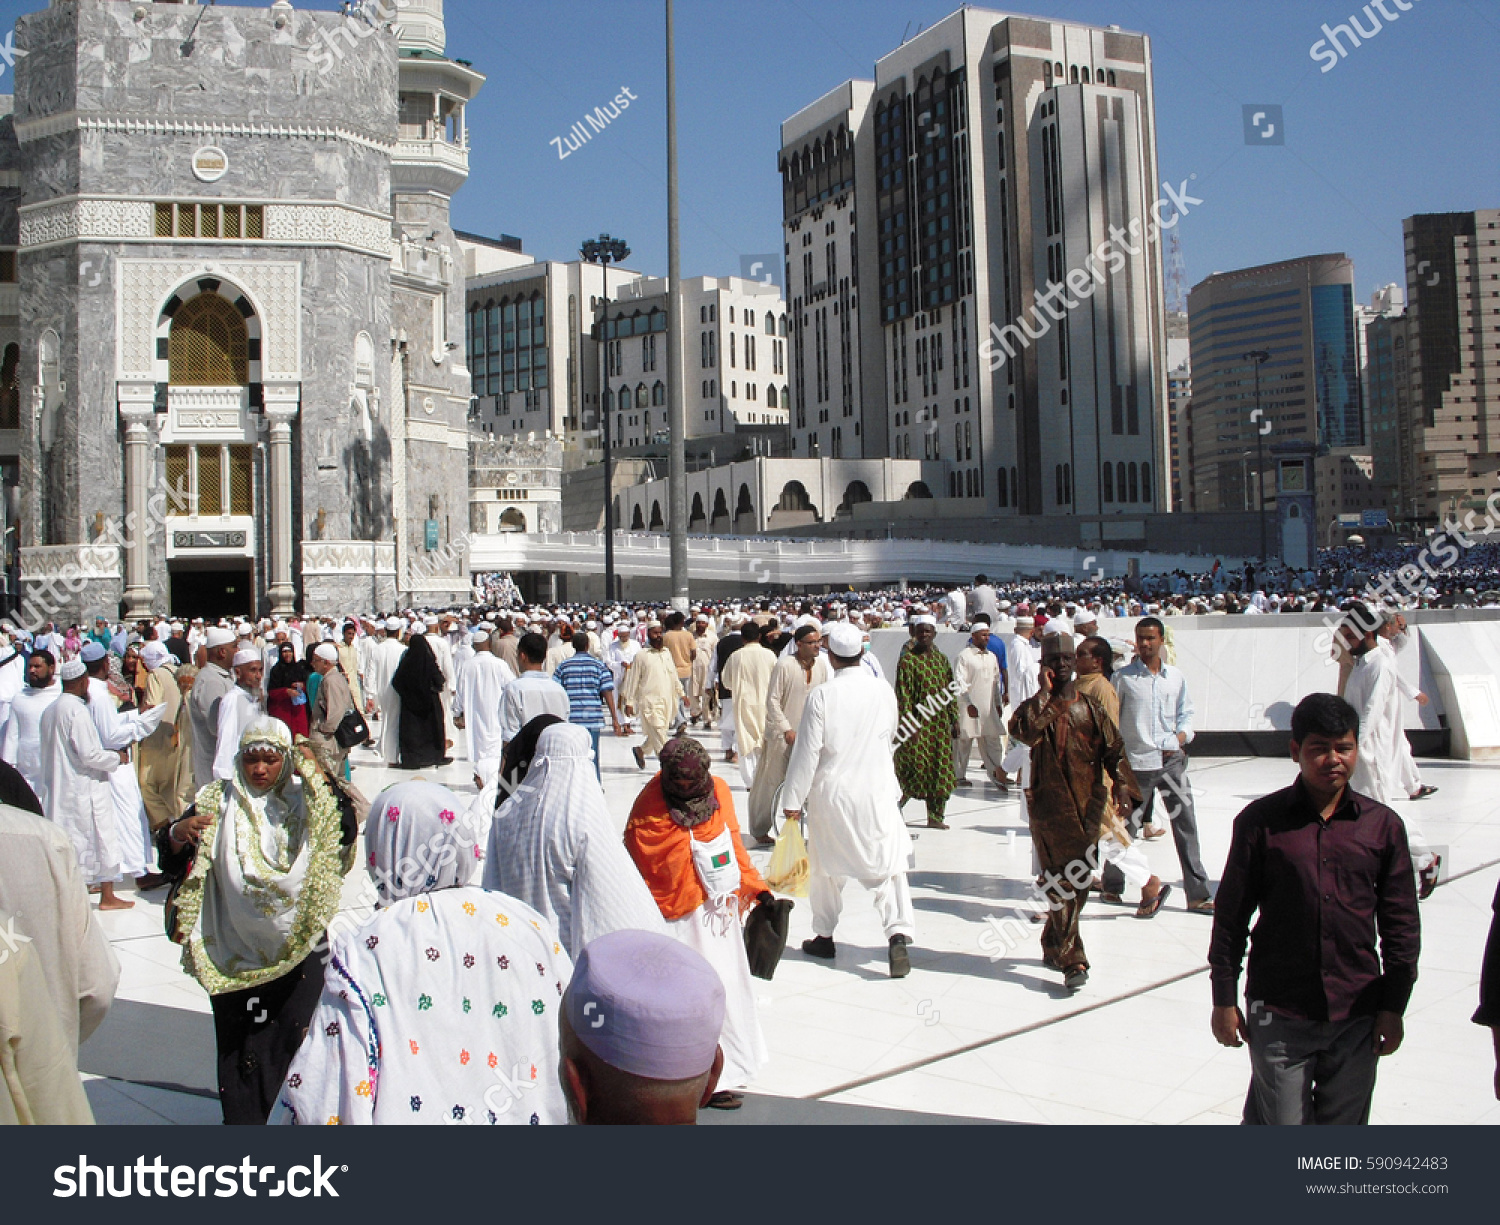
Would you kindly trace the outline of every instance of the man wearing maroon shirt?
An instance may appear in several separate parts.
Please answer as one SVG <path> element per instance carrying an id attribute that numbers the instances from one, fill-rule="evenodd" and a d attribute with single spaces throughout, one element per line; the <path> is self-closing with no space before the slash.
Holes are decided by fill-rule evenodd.
<path id="1" fill-rule="evenodd" d="M 1402 1018 L 1416 978 L 1420 939 L 1416 892 L 1404 826 L 1394 811 L 1348 788 L 1357 755 L 1358 716 L 1346 701 L 1320 692 L 1304 698 L 1293 712 L 1291 754 L 1301 773 L 1292 786 L 1254 802 L 1238 815 L 1218 895 L 1210 953 L 1214 1038 L 1227 1047 L 1249 1042 L 1252 1076 L 1243 1119 L 1246 1124 L 1363 1124 L 1368 1121 L 1378 1056 L 1391 1055 L 1403 1040 Z M 1247 942 L 1250 947 L 1246 991 L 1249 1019 L 1237 1006 L 1237 989 Z"/>

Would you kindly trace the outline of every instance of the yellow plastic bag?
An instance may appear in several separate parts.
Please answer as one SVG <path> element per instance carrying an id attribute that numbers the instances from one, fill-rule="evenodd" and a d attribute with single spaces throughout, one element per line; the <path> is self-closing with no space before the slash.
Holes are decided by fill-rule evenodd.
<path id="1" fill-rule="evenodd" d="M 799 820 L 788 820 L 775 844 L 765 877 L 768 885 L 775 893 L 798 898 L 807 898 L 810 872 L 806 845 Z"/>

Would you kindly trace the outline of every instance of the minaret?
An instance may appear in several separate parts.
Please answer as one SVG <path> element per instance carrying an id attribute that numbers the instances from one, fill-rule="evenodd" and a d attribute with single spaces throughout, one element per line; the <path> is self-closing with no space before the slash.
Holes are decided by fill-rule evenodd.
<path id="1" fill-rule="evenodd" d="M 484 76 L 446 57 L 443 0 L 404 0 L 397 12 L 399 51 L 399 136 L 392 162 L 393 253 L 392 258 L 393 320 L 392 353 L 397 405 L 392 458 L 399 589 L 403 603 L 436 605 L 467 600 L 468 462 L 468 416 L 471 380 L 464 363 L 464 285 L 462 259 L 450 222 L 450 199 L 468 178 L 468 142 L 464 110 L 484 81 Z"/>

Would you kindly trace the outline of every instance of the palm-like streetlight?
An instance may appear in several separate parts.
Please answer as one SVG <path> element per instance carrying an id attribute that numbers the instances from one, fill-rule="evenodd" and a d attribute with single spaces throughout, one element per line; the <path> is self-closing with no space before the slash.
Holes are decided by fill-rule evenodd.
<path id="1" fill-rule="evenodd" d="M 604 537 L 606 601 L 617 599 L 614 557 L 612 479 L 612 440 L 610 420 L 608 375 L 607 270 L 610 263 L 620 263 L 630 255 L 630 250 L 624 241 L 603 233 L 596 239 L 585 240 L 579 249 L 583 261 L 600 265 L 602 278 L 599 329 L 599 337 L 602 359 L 599 403 L 601 416 L 604 475 Z"/>

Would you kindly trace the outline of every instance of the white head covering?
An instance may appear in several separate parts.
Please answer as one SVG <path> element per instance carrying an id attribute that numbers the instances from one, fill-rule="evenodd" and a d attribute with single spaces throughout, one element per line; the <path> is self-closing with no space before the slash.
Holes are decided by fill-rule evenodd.
<path id="1" fill-rule="evenodd" d="M 538 740 L 536 752 L 523 782 L 493 818 L 482 886 L 526 901 L 556 926 L 565 947 L 573 957 L 592 939 L 618 928 L 664 931 L 661 914 L 645 884 L 626 853 L 594 769 L 591 741 L 587 728 L 561 722 L 545 728 Z"/>
<path id="2" fill-rule="evenodd" d="M 263 661 L 261 654 L 253 649 L 245 648 L 237 651 L 232 660 L 232 667 L 235 668 Z"/>
<path id="3" fill-rule="evenodd" d="M 465 836 L 467 826 L 461 818 L 465 803 L 449 789 L 428 781 L 398 783 L 382 792 L 372 805 L 365 829 L 369 868 L 383 907 L 403 898 L 469 884 L 483 855 L 472 836 Z"/>
<path id="4" fill-rule="evenodd" d="M 81 660 L 76 658 L 62 663 L 57 673 L 62 681 L 72 681 L 87 675 L 87 667 Z"/>
<path id="5" fill-rule="evenodd" d="M 339 657 L 337 647 L 326 641 L 319 644 L 314 650 L 314 657 L 328 662 L 337 663 Z"/>
<path id="6" fill-rule="evenodd" d="M 171 657 L 171 653 L 161 641 L 154 640 L 142 647 L 141 656 L 142 661 L 148 670 L 154 671 L 166 664 Z"/>
<path id="7" fill-rule="evenodd" d="M 842 659 L 853 659 L 859 657 L 863 650 L 863 635 L 857 627 L 848 623 L 837 623 L 827 629 L 826 640 L 830 653 Z"/>

